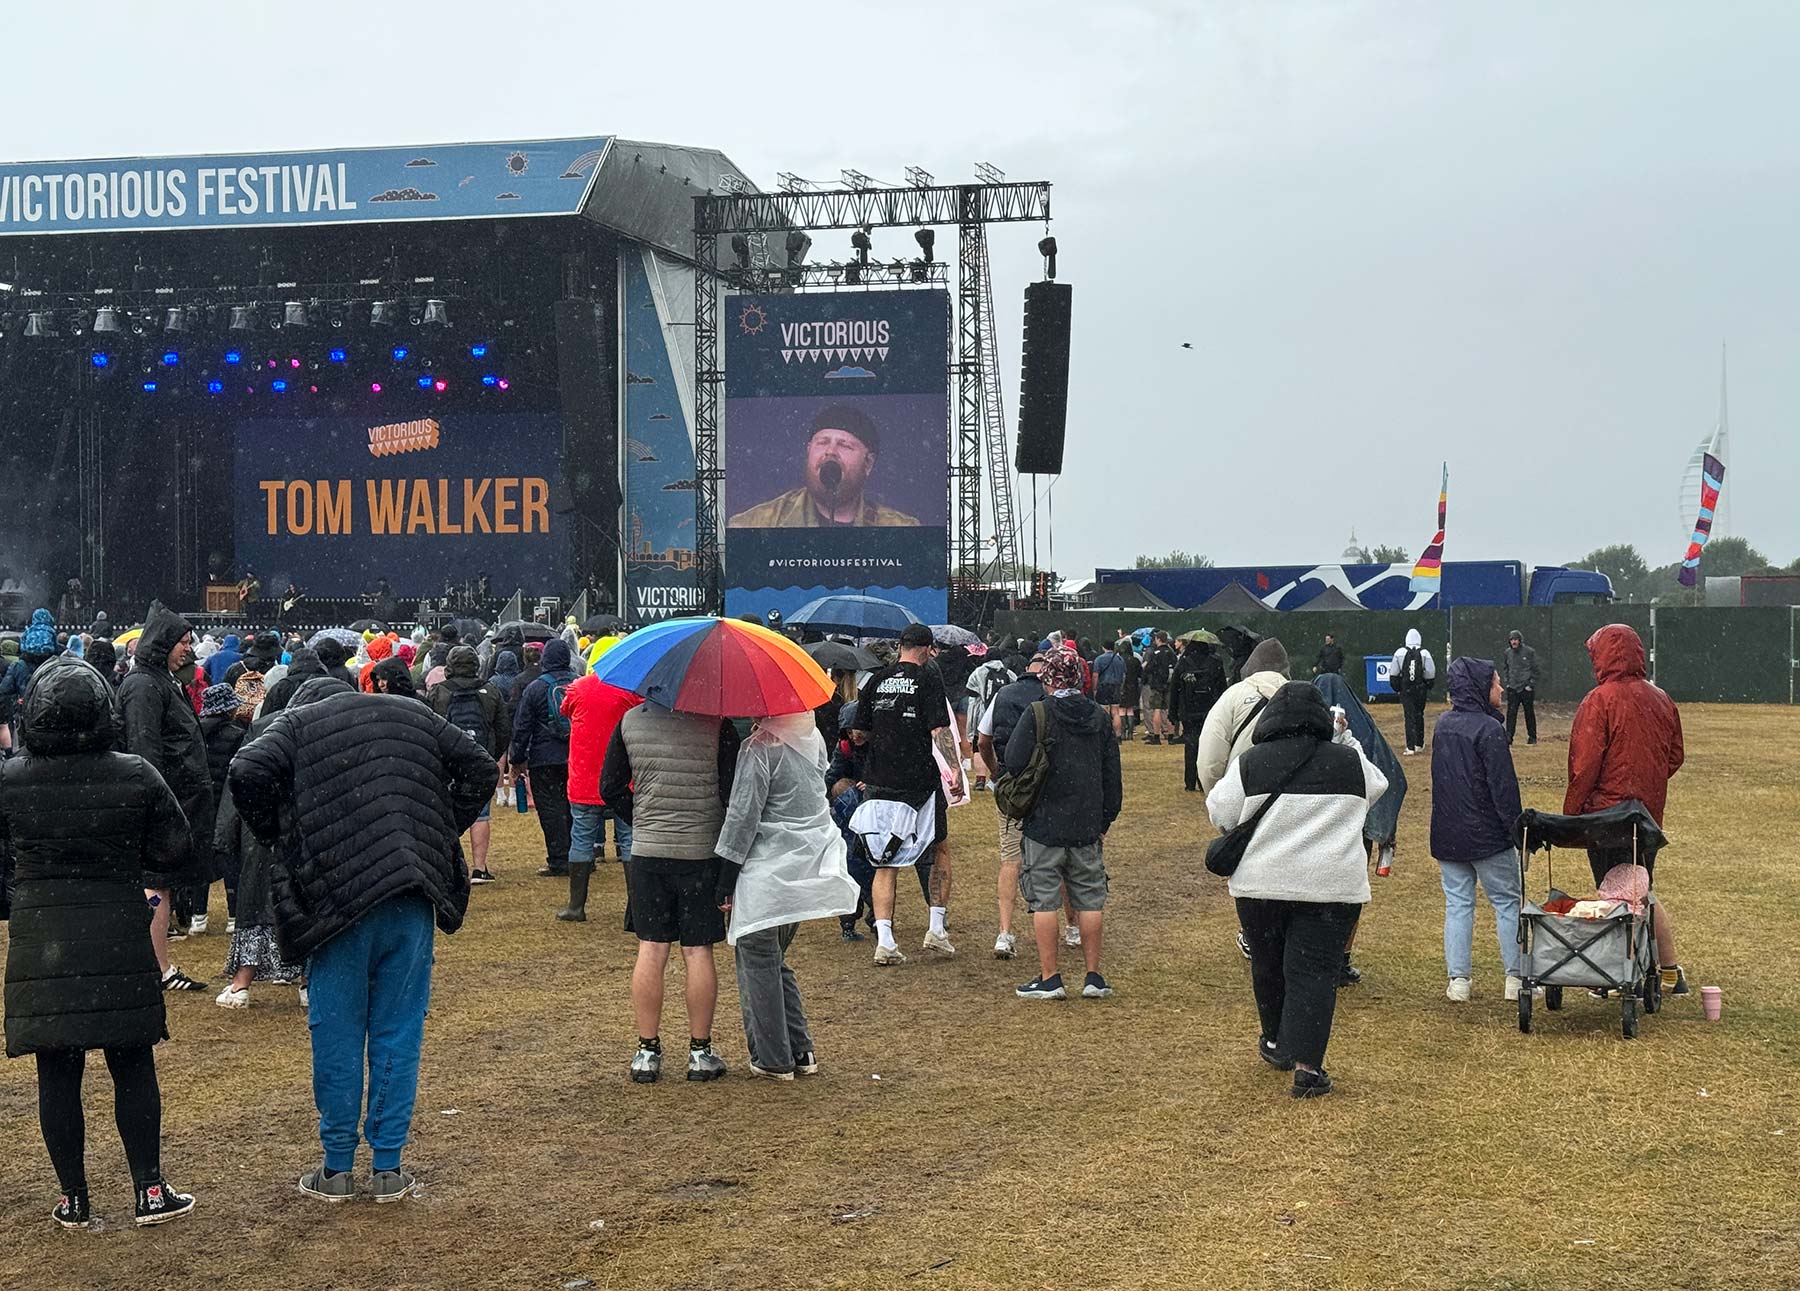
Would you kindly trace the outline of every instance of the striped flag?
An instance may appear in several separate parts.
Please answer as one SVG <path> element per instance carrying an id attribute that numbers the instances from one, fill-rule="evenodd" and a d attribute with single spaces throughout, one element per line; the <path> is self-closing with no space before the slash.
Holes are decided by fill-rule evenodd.
<path id="1" fill-rule="evenodd" d="M 1697 582 L 1701 552 L 1708 541 L 1722 487 L 1725 468 L 1718 458 L 1709 453 L 1704 456 L 1701 483 L 1700 507 L 1691 539 L 1677 577 L 1682 586 L 1692 588 Z"/>
<path id="2" fill-rule="evenodd" d="M 1442 562 L 1445 539 L 1447 504 L 1448 473 L 1447 461 L 1444 465 L 1437 510 L 1437 528 L 1434 536 L 1414 565 L 1410 582 L 1410 590 L 1436 595 L 1441 591 Z"/>

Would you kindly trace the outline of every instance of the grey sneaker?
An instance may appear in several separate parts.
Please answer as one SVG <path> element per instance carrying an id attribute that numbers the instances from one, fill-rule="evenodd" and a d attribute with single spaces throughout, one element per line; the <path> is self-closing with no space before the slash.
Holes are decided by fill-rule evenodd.
<path id="1" fill-rule="evenodd" d="M 415 1177 L 402 1169 L 374 1171 L 372 1180 L 374 1201 L 379 1204 L 401 1201 L 412 1195 L 416 1182 Z"/>
<path id="2" fill-rule="evenodd" d="M 635 1083 L 654 1083 L 659 1079 L 662 1063 L 662 1052 L 640 1048 L 636 1053 L 630 1065 L 630 1078 Z"/>
<path id="3" fill-rule="evenodd" d="M 690 1049 L 687 1068 L 687 1080 L 692 1081 L 711 1081 L 724 1076 L 728 1071 L 726 1063 L 709 1049 L 703 1050 Z"/>
<path id="4" fill-rule="evenodd" d="M 352 1171 L 345 1171 L 329 1176 L 323 1165 L 301 1176 L 298 1183 L 299 1190 L 307 1196 L 328 1202 L 339 1203 L 351 1200 L 356 1196 Z"/>

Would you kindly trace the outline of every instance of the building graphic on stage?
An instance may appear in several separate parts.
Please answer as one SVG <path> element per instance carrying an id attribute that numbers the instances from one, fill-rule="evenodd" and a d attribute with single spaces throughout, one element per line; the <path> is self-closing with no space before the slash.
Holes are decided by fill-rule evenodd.
<path id="1" fill-rule="evenodd" d="M 811 599 L 835 593 L 864 593 L 898 601 L 924 622 L 943 622 L 948 614 L 947 354 L 950 321 L 949 294 L 940 290 L 892 290 L 728 296 L 721 311 L 725 361 L 724 484 L 726 613 L 789 614 Z"/>
<path id="2" fill-rule="evenodd" d="M 625 362 L 623 440 L 625 493 L 623 536 L 625 588 L 623 616 L 635 626 L 701 611 L 703 595 L 695 558 L 695 462 L 687 403 L 693 386 L 685 370 L 678 376 L 677 365 L 691 366 L 691 357 L 681 354 L 678 328 L 669 311 L 692 299 L 691 273 L 648 251 L 628 250 L 621 256 L 622 312 Z M 668 290 L 671 277 L 679 286 Z"/>

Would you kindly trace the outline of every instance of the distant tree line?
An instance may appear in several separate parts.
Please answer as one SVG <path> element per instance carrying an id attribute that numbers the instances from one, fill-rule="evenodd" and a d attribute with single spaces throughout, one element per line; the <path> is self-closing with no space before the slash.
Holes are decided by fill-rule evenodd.
<path id="1" fill-rule="evenodd" d="M 1704 603 L 1704 581 L 1691 590 L 1678 585 L 1679 561 L 1651 568 L 1632 544 L 1613 544 L 1595 550 L 1570 563 L 1570 567 L 1604 573 L 1611 579 L 1618 600 L 1665 605 L 1690 605 Z M 1756 575 L 1800 575 L 1800 557 L 1779 567 L 1742 537 L 1720 537 L 1710 542 L 1701 555 L 1699 578 Z"/>

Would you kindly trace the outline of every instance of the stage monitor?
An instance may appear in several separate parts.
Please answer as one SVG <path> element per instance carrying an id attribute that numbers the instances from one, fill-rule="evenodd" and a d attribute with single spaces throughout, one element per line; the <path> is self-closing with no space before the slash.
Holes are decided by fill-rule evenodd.
<path id="1" fill-rule="evenodd" d="M 723 534 L 727 614 L 788 615 L 808 601 L 830 594 L 867 594 L 899 602 L 925 623 L 947 620 L 948 427 L 946 358 L 950 324 L 949 293 L 939 290 L 852 291 L 727 297 L 721 318 L 725 363 Z"/>

